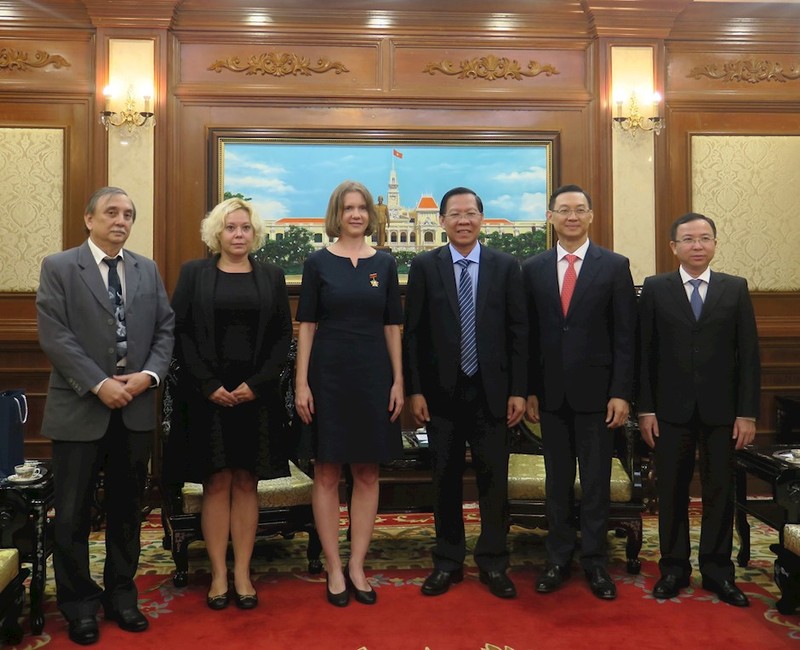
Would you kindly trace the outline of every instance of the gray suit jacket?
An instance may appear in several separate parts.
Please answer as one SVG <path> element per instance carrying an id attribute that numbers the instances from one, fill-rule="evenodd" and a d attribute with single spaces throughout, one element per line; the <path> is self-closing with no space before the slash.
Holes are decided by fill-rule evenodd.
<path id="1" fill-rule="evenodd" d="M 42 435 L 55 440 L 86 441 L 100 439 L 107 429 L 112 411 L 90 390 L 101 381 L 114 374 L 116 365 L 115 340 L 116 322 L 104 282 L 88 245 L 85 241 L 81 246 L 49 256 L 43 261 L 36 301 L 40 345 L 53 366 L 42 425 Z M 174 316 L 155 262 L 125 249 L 124 253 L 126 290 L 127 362 L 128 373 L 148 370 L 163 378 L 166 374 L 172 353 Z M 155 428 L 155 411 L 157 391 L 151 390 L 138 396 L 122 410 L 124 424 L 133 431 L 149 431 Z"/>

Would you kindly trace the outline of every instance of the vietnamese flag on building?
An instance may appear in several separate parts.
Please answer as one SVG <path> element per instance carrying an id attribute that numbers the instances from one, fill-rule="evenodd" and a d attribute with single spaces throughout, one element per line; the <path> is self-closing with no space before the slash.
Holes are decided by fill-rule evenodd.
<path id="1" fill-rule="evenodd" d="M 397 149 L 393 149 L 393 156 L 394 156 L 401 159 L 403 158 L 403 154 L 399 151 Z"/>

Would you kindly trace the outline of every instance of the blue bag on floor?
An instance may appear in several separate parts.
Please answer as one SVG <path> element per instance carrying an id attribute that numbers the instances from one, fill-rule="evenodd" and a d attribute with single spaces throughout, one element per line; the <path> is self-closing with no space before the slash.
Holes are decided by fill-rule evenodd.
<path id="1" fill-rule="evenodd" d="M 24 463 L 24 426 L 28 417 L 28 406 L 24 390 L 10 390 L 0 393 L 0 479 L 15 473 L 15 466 Z"/>

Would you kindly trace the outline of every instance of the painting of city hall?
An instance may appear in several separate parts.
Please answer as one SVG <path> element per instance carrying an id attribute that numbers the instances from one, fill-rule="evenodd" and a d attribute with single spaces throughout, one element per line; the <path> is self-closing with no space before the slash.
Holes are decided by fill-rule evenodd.
<path id="1" fill-rule="evenodd" d="M 330 191 L 343 179 L 362 181 L 374 196 L 380 225 L 372 237 L 372 244 L 389 250 L 397 259 L 400 274 L 405 274 L 415 254 L 443 245 L 448 240 L 439 222 L 439 198 L 451 187 L 465 185 L 475 190 L 484 202 L 484 243 L 506 251 L 523 260 L 547 247 L 546 199 L 551 189 L 550 143 L 543 142 L 508 145 L 396 144 L 371 144 L 285 143 L 259 139 L 221 139 L 219 156 L 221 197 L 239 196 L 252 202 L 266 226 L 267 239 L 259 255 L 281 264 L 290 279 L 300 274 L 303 261 L 309 253 L 334 241 L 325 233 L 324 218 Z"/>

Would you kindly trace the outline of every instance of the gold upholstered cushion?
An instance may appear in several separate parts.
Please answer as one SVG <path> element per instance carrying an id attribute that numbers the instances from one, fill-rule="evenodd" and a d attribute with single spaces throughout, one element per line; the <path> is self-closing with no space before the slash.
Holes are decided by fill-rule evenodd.
<path id="1" fill-rule="evenodd" d="M 786 524 L 784 528 L 783 547 L 799 556 L 800 554 L 800 524 Z"/>
<path id="2" fill-rule="evenodd" d="M 290 476 L 267 480 L 259 480 L 257 489 L 259 508 L 286 507 L 311 503 L 312 479 L 298 468 L 294 463 L 290 462 Z M 201 510 L 203 490 L 202 484 L 194 483 L 185 483 L 182 489 L 183 505 L 183 512 L 187 514 L 199 513 Z"/>
<path id="3" fill-rule="evenodd" d="M 19 551 L 15 548 L 9 548 L 5 549 L 0 549 L 0 591 L 6 588 L 17 575 L 19 571 Z"/>
<path id="4" fill-rule="evenodd" d="M 532 454 L 517 454 L 511 453 L 509 460 L 508 498 L 518 500 L 545 500 L 545 465 L 543 456 Z M 622 464 L 618 458 L 614 457 L 611 462 L 611 502 L 618 503 L 625 503 L 631 500 L 632 492 L 632 483 Z M 576 469 L 575 492 L 576 498 L 580 498 L 581 492 L 579 470 Z"/>

